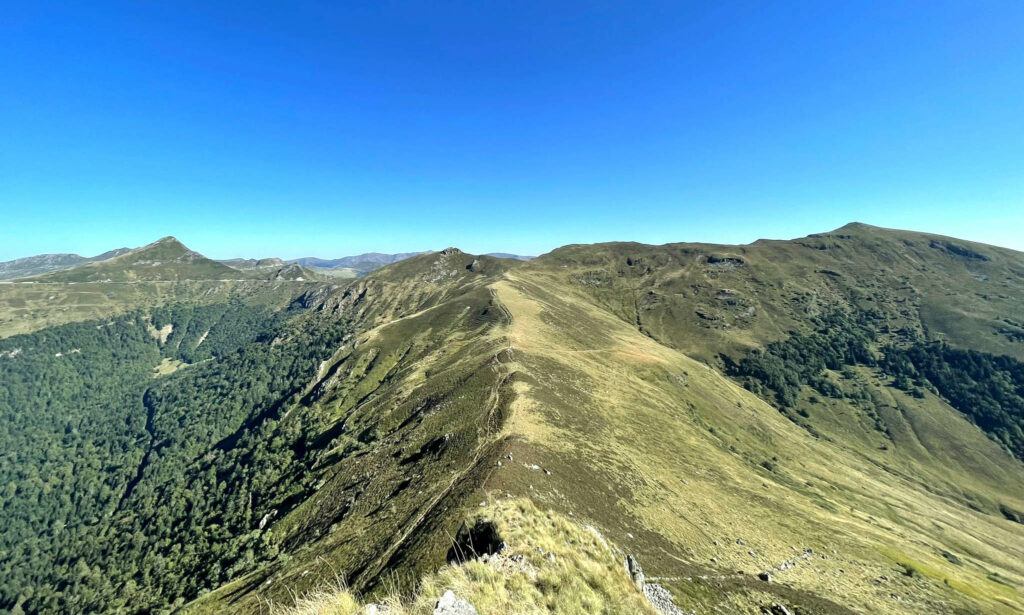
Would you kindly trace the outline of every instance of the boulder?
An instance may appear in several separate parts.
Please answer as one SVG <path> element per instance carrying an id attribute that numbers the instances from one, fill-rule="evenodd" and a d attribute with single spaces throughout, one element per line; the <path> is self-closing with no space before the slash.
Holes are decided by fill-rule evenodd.
<path id="1" fill-rule="evenodd" d="M 478 615 L 477 611 L 470 603 L 463 599 L 457 599 L 453 591 L 447 590 L 438 601 L 432 615 Z"/>

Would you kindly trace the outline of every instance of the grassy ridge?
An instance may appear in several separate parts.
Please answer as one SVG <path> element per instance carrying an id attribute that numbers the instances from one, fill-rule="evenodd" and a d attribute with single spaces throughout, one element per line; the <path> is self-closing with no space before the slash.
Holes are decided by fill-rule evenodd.
<path id="1" fill-rule="evenodd" d="M 334 369 L 342 401 L 329 392 L 318 403 L 338 406 L 337 452 L 336 478 L 347 489 L 319 496 L 278 529 L 306 527 L 321 514 L 315 502 L 350 501 L 347 513 L 293 562 L 227 587 L 194 606 L 197 611 L 217 610 L 226 598 L 235 610 L 250 604 L 254 592 L 279 601 L 341 571 L 357 590 L 373 590 L 382 576 L 408 589 L 440 562 L 457 520 L 486 490 L 512 494 L 590 522 L 645 560 L 652 574 L 665 577 L 683 607 L 757 613 L 762 600 L 770 599 L 813 613 L 835 613 L 847 607 L 870 612 L 1013 611 L 1007 604 L 1021 604 L 1021 530 L 998 513 L 1001 503 L 1017 508 L 1024 500 L 1021 466 L 952 408 L 930 393 L 914 398 L 869 368 L 831 379 L 866 396 L 812 401 L 813 391 L 801 388 L 793 403 L 812 417 L 802 426 L 716 371 L 718 348 L 740 353 L 810 326 L 806 317 L 836 306 L 856 310 L 879 309 L 884 339 L 894 342 L 944 333 L 899 298 L 918 294 L 915 305 L 927 305 L 930 294 L 888 282 L 876 262 L 842 268 L 831 255 L 832 274 L 821 273 L 822 262 L 785 267 L 780 253 L 829 252 L 801 245 L 771 245 L 763 260 L 722 247 L 699 247 L 684 264 L 662 248 L 617 245 L 567 248 L 520 266 L 496 262 L 489 271 L 471 256 L 456 254 L 415 258 L 372 275 L 325 303 L 325 308 L 358 315 L 366 333 Z M 816 554 L 774 573 L 781 583 L 765 585 L 751 574 L 791 560 L 809 548 Z M 832 238 L 847 254 L 883 253 L 851 236 Z M 702 301 L 727 306 L 723 323 L 696 313 Z M 481 330 L 465 325 L 486 312 L 503 315 Z M 915 562 L 930 573 L 906 577 L 902 560 Z M 490 415 L 499 407 L 502 420 L 458 431 Z M 450 432 L 458 445 L 447 449 L 435 439 Z M 875 415 L 883 415 L 891 435 L 877 431 Z M 779 289 L 755 294 L 741 282 Z M 963 257 L 932 247 L 938 260 Z M 651 265 L 651 253 L 665 260 L 664 270 Z M 998 302 L 978 311 L 980 315 L 1004 308 Z M 956 554 L 959 566 L 942 554 Z"/>
<path id="2" fill-rule="evenodd" d="M 459 524 L 493 493 L 534 504 L 541 519 L 553 514 L 598 528 L 608 540 L 638 557 L 687 610 L 754 614 L 773 602 L 803 613 L 1012 613 L 1024 608 L 1024 526 L 1011 518 L 1024 508 L 1024 467 L 928 386 L 909 389 L 869 358 L 818 364 L 785 386 L 785 400 L 747 389 L 722 373 L 725 365 L 773 343 L 816 336 L 822 317 L 837 311 L 869 319 L 876 332 L 863 343 L 867 352 L 936 341 L 1020 358 L 1024 259 L 1019 253 L 939 237 L 855 226 L 798 240 L 741 246 L 604 244 L 563 248 L 527 263 L 446 251 L 407 259 L 339 287 L 309 285 L 295 304 L 304 315 L 294 318 L 269 344 L 324 342 L 319 362 L 299 379 L 302 386 L 272 403 L 274 411 L 240 427 L 216 445 L 212 459 L 223 459 L 225 506 L 248 517 L 253 558 L 243 551 L 224 560 L 234 580 L 186 605 L 187 613 L 258 612 L 268 600 L 281 605 L 338 577 L 364 600 L 426 587 L 404 606 L 415 609 L 459 574 L 500 596 L 529 595 L 539 610 L 550 597 L 474 564 L 437 574 Z M 199 301 L 221 292 L 281 306 L 284 294 L 265 283 L 176 282 Z M 166 400 L 172 400 L 192 366 L 156 379 Z M 209 530 L 190 524 L 210 549 L 235 535 L 226 525 Z M 183 442 L 192 457 L 204 459 L 204 436 Z M 269 450 L 287 452 L 287 465 L 254 459 Z M 183 330 L 182 343 L 197 344 L 203 325 Z M 162 429 L 200 415 L 178 411 Z M 148 503 L 175 493 L 142 492 Z M 280 376 L 270 367 L 258 380 Z M 755 578 L 771 570 L 772 584 Z"/>

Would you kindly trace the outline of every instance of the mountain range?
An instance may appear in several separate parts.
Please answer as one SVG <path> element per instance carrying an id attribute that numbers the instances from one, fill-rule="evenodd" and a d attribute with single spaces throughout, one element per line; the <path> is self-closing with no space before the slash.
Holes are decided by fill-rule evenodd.
<path id="1" fill-rule="evenodd" d="M 1024 253 L 948 237 L 855 224 L 807 237 L 734 246 L 697 243 L 568 245 L 531 260 L 467 254 L 455 248 L 399 257 L 357 279 L 322 278 L 313 260 L 216 263 L 169 238 L 114 257 L 0 287 L 0 487 L 6 527 L 0 536 L 0 609 L 28 613 L 128 612 L 263 613 L 268 605 L 287 613 L 431 613 L 464 600 L 481 613 L 1018 613 L 1024 610 Z"/>
<path id="2" fill-rule="evenodd" d="M 241 271 L 276 271 L 285 269 L 287 265 L 298 265 L 307 271 L 318 270 L 332 278 L 337 277 L 345 278 L 362 276 L 381 267 L 426 252 L 409 252 L 392 254 L 376 253 L 367 253 L 333 259 L 324 259 L 312 257 L 284 260 L 274 257 L 257 259 L 235 258 L 215 261 Z M 16 259 L 0 263 L 0 280 L 29 277 L 54 271 L 70 269 L 84 264 L 104 261 L 134 251 L 130 248 L 120 248 L 89 258 L 73 254 L 44 254 Z M 489 256 L 522 260 L 528 260 L 534 257 L 502 253 L 493 253 Z M 220 275 L 230 275 L 222 271 Z"/>
<path id="3" fill-rule="evenodd" d="M 35 275 L 53 271 L 71 268 L 85 263 L 102 261 L 129 252 L 130 248 L 120 248 L 103 253 L 93 257 L 83 257 L 77 254 L 45 254 L 21 258 L 0 263 L 0 279 L 10 279 Z"/>

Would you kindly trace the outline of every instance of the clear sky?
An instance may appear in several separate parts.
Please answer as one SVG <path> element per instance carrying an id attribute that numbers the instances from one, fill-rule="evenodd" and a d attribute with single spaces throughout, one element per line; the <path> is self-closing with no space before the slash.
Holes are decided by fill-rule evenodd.
<path id="1" fill-rule="evenodd" d="M 91 255 L 113 247 L 142 245 L 170 233 L 209 256 L 333 257 L 367 251 L 412 251 L 456 245 L 470 252 L 541 253 L 566 243 L 615 240 L 745 242 L 761 237 L 786 238 L 835 228 L 849 221 L 943 233 L 1024 250 L 1024 1 L 829 2 L 481 2 L 40 2 L 4 2 L 0 25 L 0 260 L 42 252 L 69 251 Z"/>

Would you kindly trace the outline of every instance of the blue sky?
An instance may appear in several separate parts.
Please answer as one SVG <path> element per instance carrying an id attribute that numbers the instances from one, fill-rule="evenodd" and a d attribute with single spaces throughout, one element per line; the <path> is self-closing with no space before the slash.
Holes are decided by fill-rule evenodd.
<path id="1" fill-rule="evenodd" d="M 1024 249 L 1024 6 L 1023 2 L 545 2 L 179 2 L 5 3 L 0 33 L 0 259 L 58 250 L 92 254 L 114 247 L 140 245 L 171 233 L 208 256 L 337 256 L 367 251 L 411 251 L 456 245 L 471 252 L 502 251 L 537 254 L 567 243 L 616 240 L 746 242 L 762 237 L 785 238 L 832 229 L 850 221 L 935 232 Z"/>

